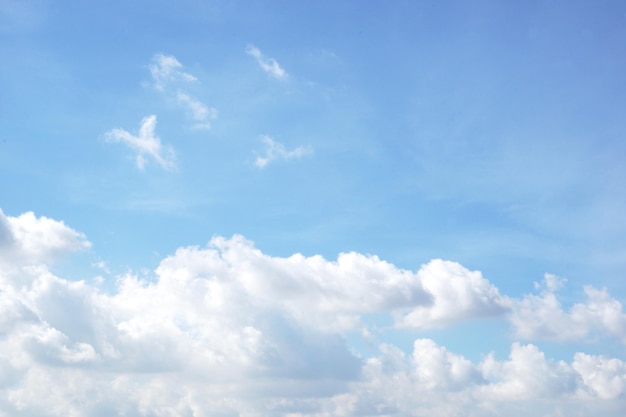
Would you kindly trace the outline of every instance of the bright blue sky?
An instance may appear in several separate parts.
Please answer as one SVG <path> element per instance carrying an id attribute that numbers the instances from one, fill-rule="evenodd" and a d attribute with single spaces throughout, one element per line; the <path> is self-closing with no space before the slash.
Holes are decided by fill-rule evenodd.
<path id="1" fill-rule="evenodd" d="M 402 327 L 397 304 L 354 310 L 363 326 L 333 328 L 330 334 L 345 338 L 346 346 L 362 355 L 383 356 L 379 343 L 394 344 L 410 356 L 416 338 L 428 338 L 477 364 L 492 350 L 500 361 L 510 355 L 512 343 L 533 344 L 551 360 L 571 362 L 575 351 L 625 360 L 626 320 L 618 300 L 626 299 L 623 275 L 626 265 L 626 76 L 626 5 L 617 1 L 458 1 L 178 2 L 152 1 L 66 2 L 0 0 L 0 205 L 16 243 L 27 211 L 52 219 L 81 234 L 92 246 L 52 263 L 49 256 L 11 263 L 15 267 L 41 261 L 66 284 L 82 280 L 112 298 L 125 293 L 115 285 L 128 273 L 159 281 L 154 270 L 179 248 L 205 246 L 215 236 L 241 235 L 275 262 L 292 254 L 319 255 L 332 262 L 345 251 L 377 256 L 397 269 L 438 275 L 422 265 L 441 258 L 478 272 L 504 297 L 454 313 L 454 303 Z M 568 280 L 557 293 L 563 318 L 533 304 L 542 325 L 531 331 L 523 305 L 547 272 Z M 33 232 L 46 246 L 37 254 L 77 249 L 52 232 Z M 623 414 L 622 390 L 611 404 L 591 401 L 589 410 Z M 311 310 L 287 310 L 281 321 L 324 310 L 311 298 Z M 602 302 L 587 301 L 585 286 L 607 291 Z M 369 348 L 357 333 L 364 328 L 378 336 Z M 267 405 L 243 399 L 250 416 Z M 232 265 L 255 265 L 242 250 Z M 298 281 L 307 274 L 296 268 L 282 279 Z M 595 319 L 568 310 L 580 302 Z M 546 407 L 545 415 L 568 409 L 559 402 Z M 302 334 L 328 331 L 300 323 Z M 544 328 L 572 330 L 573 337 L 553 334 Z M 285 340 L 266 329 L 268 339 L 279 345 Z M 377 290 L 363 282 L 363 291 L 387 291 L 394 283 Z M 14 410 L 2 399 L 0 410 Z M 267 298 L 280 297 L 274 286 Z M 407 413 L 397 398 L 398 414 Z M 332 394 L 359 392 L 355 387 Z M 626 370 L 621 377 L 626 396 Z M 295 405 L 299 413 L 315 413 Z M 261 281 L 272 280 L 257 270 Z M 355 416 L 369 413 L 357 407 Z M 268 326 L 281 329 L 280 320 Z"/>

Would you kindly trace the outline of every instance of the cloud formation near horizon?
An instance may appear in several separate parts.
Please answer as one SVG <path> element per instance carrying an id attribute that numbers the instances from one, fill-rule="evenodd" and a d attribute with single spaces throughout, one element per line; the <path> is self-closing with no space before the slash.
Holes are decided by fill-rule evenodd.
<path id="1" fill-rule="evenodd" d="M 517 416 L 558 414 L 611 415 L 626 393 L 626 363 L 619 359 L 579 352 L 568 361 L 549 360 L 537 345 L 512 341 L 508 359 L 489 353 L 474 362 L 428 338 L 416 337 L 410 352 L 378 339 L 376 328 L 368 323 L 369 314 L 392 316 L 398 329 L 444 327 L 487 318 L 509 320 L 518 331 L 528 305 L 560 285 L 549 275 L 540 294 L 517 298 L 504 295 L 480 273 L 451 261 L 432 260 L 416 271 L 405 270 L 370 254 L 342 253 L 335 260 L 297 254 L 282 258 L 267 255 L 241 236 L 213 238 L 205 248 L 183 247 L 161 261 L 153 278 L 143 279 L 131 273 L 116 277 L 115 288 L 103 289 L 100 282 L 70 281 L 54 275 L 41 261 L 52 259 L 57 254 L 90 247 L 85 237 L 61 222 L 27 213 L 13 218 L 0 213 L 0 254 L 23 250 L 22 257 L 3 256 L 0 267 L 0 414 L 30 416 L 174 415 L 249 416 L 432 416 L 469 415 L 480 417 L 503 415 Z M 574 306 L 568 316 L 578 317 L 578 309 L 605 314 L 609 318 L 585 321 L 588 331 L 574 334 L 581 339 L 594 330 L 603 333 L 608 319 L 625 314 L 605 290 L 602 297 L 593 296 L 585 308 Z M 366 334 L 376 350 L 367 356 L 355 354 L 345 336 L 356 331 Z M 536 328 L 552 328 L 563 316 L 540 308 L 529 322 Z M 525 332 L 525 338 L 542 337 L 541 332 Z M 619 338 L 620 330 L 606 333 Z"/>

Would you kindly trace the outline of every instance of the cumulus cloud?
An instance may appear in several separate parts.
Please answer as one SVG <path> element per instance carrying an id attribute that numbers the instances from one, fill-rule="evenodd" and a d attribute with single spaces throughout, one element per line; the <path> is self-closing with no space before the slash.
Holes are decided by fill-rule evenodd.
<path id="1" fill-rule="evenodd" d="M 0 262 L 16 265 L 20 264 L 35 265 L 49 262 L 64 254 L 91 247 L 91 245 L 84 235 L 67 226 L 61 221 L 57 221 L 44 216 L 38 217 L 32 212 L 27 212 L 15 217 L 5 215 L 0 208 Z"/>
<path id="2" fill-rule="evenodd" d="M 429 338 L 417 338 L 407 352 L 389 343 L 377 344 L 368 355 L 355 356 L 346 335 L 367 326 L 366 314 L 392 314 L 400 325 L 424 328 L 455 324 L 464 320 L 511 314 L 524 300 L 507 299 L 479 273 L 452 262 L 434 260 L 411 272 L 371 255 L 345 252 L 332 261 L 320 256 L 273 257 L 264 253 L 243 237 L 214 237 L 206 247 L 184 247 L 162 260 L 152 276 L 141 278 L 131 273 L 117 277 L 116 286 L 105 291 L 98 285 L 60 278 L 35 261 L 90 246 L 84 236 L 57 221 L 27 213 L 17 217 L 0 215 L 0 241 L 4 265 L 0 274 L 0 415 L 101 417 L 105 415 L 322 417 L 339 416 L 469 416 L 584 415 L 623 416 L 626 391 L 626 363 L 620 359 L 580 352 L 565 360 L 552 360 L 534 344 L 512 343 L 508 357 L 499 358 L 493 352 L 474 362 Z M 585 305 L 584 312 L 606 311 L 607 296 L 595 294 Z M 539 289 L 547 294 L 560 288 L 562 281 L 550 275 Z M 12 253 L 20 252 L 31 264 L 20 263 Z"/>
<path id="3" fill-rule="evenodd" d="M 151 115 L 141 119 L 138 135 L 136 136 L 123 129 L 114 129 L 105 134 L 105 138 L 109 141 L 123 143 L 136 152 L 136 161 L 137 167 L 141 170 L 145 169 L 146 157 L 150 157 L 159 165 L 165 169 L 174 169 L 176 166 L 174 152 L 170 147 L 163 146 L 159 137 L 155 135 L 155 129 L 157 121 L 156 115 Z"/>
<path id="4" fill-rule="evenodd" d="M 270 136 L 262 136 L 261 140 L 266 146 L 265 155 L 257 157 L 255 161 L 255 165 L 260 168 L 264 168 L 270 163 L 278 159 L 295 159 L 312 154 L 314 150 L 309 146 L 300 146 L 288 151 L 281 143 L 274 141 Z"/>
<path id="5" fill-rule="evenodd" d="M 587 300 L 583 303 L 576 303 L 567 311 L 562 306 L 557 296 L 557 291 L 564 285 L 565 280 L 547 273 L 542 284 L 535 284 L 540 294 L 530 294 L 514 302 L 512 311 L 509 319 L 514 328 L 517 337 L 527 339 L 581 340 L 590 337 L 610 335 L 626 343 L 626 315 L 620 302 L 609 295 L 606 289 L 599 290 L 591 286 L 585 286 L 584 290 Z"/>
<path id="6" fill-rule="evenodd" d="M 410 356 L 394 346 L 382 345 L 378 356 L 368 358 L 364 364 L 361 379 L 351 384 L 349 393 L 326 401 L 327 410 L 313 415 L 320 416 L 396 415 L 427 416 L 469 416 L 480 417 L 542 415 L 595 415 L 599 412 L 616 417 L 623 413 L 624 378 L 626 374 L 623 361 L 613 358 L 577 353 L 571 362 L 550 360 L 534 345 L 513 343 L 507 359 L 497 360 L 492 353 L 479 362 L 472 362 L 461 355 L 452 352 L 430 339 L 416 339 Z"/>
<path id="7" fill-rule="evenodd" d="M 418 271 L 418 277 L 423 284 L 426 291 L 433 296 L 434 306 L 418 306 L 401 320 L 404 326 L 427 328 L 445 326 L 469 318 L 499 317 L 510 308 L 510 300 L 499 293 L 498 289 L 485 279 L 479 271 L 469 271 L 458 263 L 440 260 L 433 260 Z"/>
<path id="8" fill-rule="evenodd" d="M 439 346 L 432 340 L 428 339 L 419 339 L 414 342 L 413 353 L 411 357 L 415 379 L 418 385 L 428 390 L 439 389 L 444 389 L 449 391 L 459 390 L 471 384 L 481 383 L 482 377 L 477 368 L 468 360 L 461 356 L 448 351 L 445 347 Z"/>
<path id="9" fill-rule="evenodd" d="M 605 399 L 613 399 L 618 398 L 624 395 L 626 388 L 626 364 L 621 360 L 602 356 L 590 355 L 580 352 L 575 354 L 574 360 L 572 364 L 573 369 L 580 375 L 584 384 L 583 391 L 587 393 L 592 397 L 596 396 Z"/>
<path id="10" fill-rule="evenodd" d="M 287 73 L 285 71 L 274 58 L 270 58 L 263 55 L 259 49 L 253 45 L 248 45 L 246 48 L 246 53 L 251 56 L 254 57 L 259 65 L 265 72 L 278 79 L 282 79 L 287 77 Z"/>
<path id="11" fill-rule="evenodd" d="M 523 400 L 543 398 L 556 398 L 571 395 L 575 395 L 579 387 L 576 373 L 572 366 L 562 361 L 555 362 L 546 359 L 544 354 L 535 345 L 522 345 L 518 343 L 513 343 L 508 361 L 498 361 L 494 359 L 493 355 L 489 355 L 480 366 L 484 376 L 491 382 L 481 388 L 482 398 L 492 398 L 500 400 Z"/>
<path id="12" fill-rule="evenodd" d="M 335 331 L 351 329 L 358 326 L 360 314 L 406 308 L 431 302 L 430 294 L 425 292 L 419 279 L 410 271 L 402 270 L 376 257 L 353 253 L 343 253 L 334 261 L 329 261 L 320 256 L 305 257 L 299 254 L 284 258 L 272 257 L 264 254 L 249 241 L 240 236 L 236 236 L 231 239 L 217 237 L 211 240 L 207 249 L 181 248 L 173 256 L 166 258 L 156 270 L 164 284 L 174 277 L 190 279 L 194 277 L 212 277 L 210 302 L 218 306 L 227 306 L 229 297 L 237 297 L 234 303 L 282 311 L 301 324 L 323 331 Z"/>

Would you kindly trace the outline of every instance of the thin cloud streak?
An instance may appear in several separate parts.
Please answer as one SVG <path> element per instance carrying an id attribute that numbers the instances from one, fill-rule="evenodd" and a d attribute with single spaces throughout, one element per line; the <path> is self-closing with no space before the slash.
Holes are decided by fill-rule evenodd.
<path id="1" fill-rule="evenodd" d="M 153 79 L 154 88 L 160 91 L 164 91 L 168 84 L 178 81 L 183 81 L 188 82 L 197 80 L 196 77 L 189 73 L 182 71 L 183 65 L 173 56 L 159 53 L 153 56 L 152 63 L 148 66 Z"/>
<path id="2" fill-rule="evenodd" d="M 259 168 L 265 168 L 270 163 L 276 160 L 283 159 L 287 160 L 290 159 L 295 159 L 310 155 L 313 153 L 313 149 L 309 146 L 300 146 L 288 151 L 281 143 L 274 141 L 270 136 L 262 136 L 261 141 L 266 144 L 266 148 L 265 155 L 257 157 L 254 164 Z"/>
<path id="3" fill-rule="evenodd" d="M 197 122 L 193 127 L 201 129 L 210 129 L 211 125 L 210 120 L 213 120 L 217 118 L 217 110 L 214 108 L 210 108 L 200 101 L 195 99 L 184 92 L 180 91 L 177 94 L 177 102 L 187 108 L 191 118 Z"/>
<path id="4" fill-rule="evenodd" d="M 141 119 L 138 135 L 136 136 L 125 130 L 116 128 L 105 134 L 105 140 L 112 142 L 118 142 L 124 144 L 136 152 L 136 161 L 137 167 L 141 170 L 145 170 L 146 158 L 151 157 L 158 165 L 167 170 L 171 170 L 176 168 L 175 156 L 172 148 L 162 145 L 159 137 L 155 135 L 155 129 L 157 121 L 156 115 L 151 115 Z"/>
<path id="5" fill-rule="evenodd" d="M 265 72 L 278 79 L 285 79 L 288 75 L 284 69 L 280 67 L 279 63 L 275 59 L 264 56 L 258 48 L 253 45 L 248 45 L 246 48 L 246 53 L 251 56 L 254 57 L 259 65 Z"/>

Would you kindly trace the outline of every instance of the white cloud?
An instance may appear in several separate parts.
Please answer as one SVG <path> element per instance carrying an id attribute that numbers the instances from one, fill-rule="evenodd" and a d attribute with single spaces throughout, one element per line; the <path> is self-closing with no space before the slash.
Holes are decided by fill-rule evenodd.
<path id="1" fill-rule="evenodd" d="M 183 65 L 173 56 L 164 55 L 159 53 L 154 55 L 152 62 L 149 66 L 149 69 L 153 79 L 154 86 L 157 90 L 162 91 L 170 84 L 174 82 L 183 81 L 188 82 L 197 80 L 197 78 L 191 74 L 183 71 Z"/>
<path id="2" fill-rule="evenodd" d="M 264 254 L 254 247 L 252 243 L 239 236 L 230 239 L 217 237 L 212 239 L 207 249 L 181 248 L 174 255 L 163 260 L 157 271 L 165 282 L 174 276 L 187 279 L 208 276 L 214 277 L 210 299 L 204 300 L 220 307 L 227 305 L 229 297 L 236 297 L 235 304 L 241 303 L 259 308 L 279 309 L 300 323 L 324 331 L 335 331 L 353 328 L 358 325 L 360 314 L 388 310 L 409 308 L 417 304 L 430 303 L 430 295 L 425 292 L 420 281 L 413 272 L 400 269 L 375 257 L 352 253 L 341 254 L 336 261 L 329 261 L 319 256 L 305 257 L 297 253 L 287 258 L 275 258 Z"/>
<path id="3" fill-rule="evenodd" d="M 71 252 L 91 247 L 83 234 L 76 231 L 67 226 L 63 222 L 54 220 L 43 216 L 37 218 L 33 212 L 27 212 L 15 217 L 5 215 L 0 208 L 0 263 L 4 263 L 34 265 L 49 262 L 62 255 Z"/>
<path id="4" fill-rule="evenodd" d="M 419 270 L 418 276 L 424 286 L 425 290 L 433 296 L 433 305 L 417 307 L 402 319 L 402 324 L 406 326 L 427 328 L 445 326 L 466 319 L 500 316 L 509 309 L 510 300 L 499 293 L 498 289 L 487 280 L 483 278 L 479 271 L 469 271 L 458 263 L 440 260 L 433 260 Z"/>
<path id="5" fill-rule="evenodd" d="M 555 362 L 546 359 L 544 354 L 535 345 L 522 345 L 518 343 L 513 343 L 508 361 L 496 361 L 491 354 L 481 363 L 480 367 L 486 380 L 491 381 L 480 389 L 483 399 L 508 400 L 525 400 L 547 398 L 556 398 L 575 395 L 579 387 L 576 372 L 571 366 L 563 361 Z"/>
<path id="6" fill-rule="evenodd" d="M 197 81 L 197 77 L 187 72 L 183 71 L 183 65 L 178 61 L 176 57 L 170 55 L 156 54 L 153 58 L 149 68 L 151 73 L 154 88 L 183 108 L 194 122 L 193 127 L 199 129 L 209 129 L 211 126 L 211 121 L 217 118 L 217 110 L 208 106 L 181 88 L 181 85 L 193 81 Z"/>
<path id="7" fill-rule="evenodd" d="M 278 79 L 282 79 L 287 77 L 287 74 L 284 69 L 280 67 L 279 63 L 273 58 L 268 58 L 263 55 L 260 50 L 253 45 L 248 45 L 245 52 L 255 58 L 260 67 L 267 73 Z"/>
<path id="8" fill-rule="evenodd" d="M 572 366 L 582 379 L 584 384 L 584 389 L 591 397 L 595 396 L 606 399 L 614 399 L 624 395 L 626 391 L 626 364 L 622 360 L 600 356 L 589 355 L 582 353 L 576 353 L 574 359 Z"/>
<path id="9" fill-rule="evenodd" d="M 539 295 L 531 294 L 525 296 L 520 300 L 515 301 L 509 319 L 515 330 L 517 337 L 527 339 L 579 340 L 596 335 L 608 335 L 616 337 L 626 344 L 626 315 L 620 302 L 609 295 L 606 290 L 599 290 L 591 286 L 585 286 L 584 291 L 588 300 L 584 303 L 576 303 L 566 312 L 557 297 L 556 291 L 562 287 L 565 281 L 547 273 L 543 285 L 535 285 L 540 291 Z"/>
<path id="10" fill-rule="evenodd" d="M 578 353 L 571 362 L 549 360 L 535 345 L 512 344 L 508 360 L 497 360 L 492 353 L 476 364 L 461 355 L 453 353 L 429 339 L 416 339 L 411 355 L 407 355 L 396 347 L 385 345 L 381 346 L 380 355 L 369 358 L 364 364 L 361 380 L 351 383 L 349 393 L 326 401 L 327 411 L 313 414 L 317 416 L 404 415 L 419 416 L 466 416 L 481 417 L 543 415 L 561 415 L 573 416 L 601 415 L 622 416 L 624 411 L 623 397 L 626 392 L 626 365 L 622 360 Z"/>
<path id="11" fill-rule="evenodd" d="M 261 141 L 266 144 L 266 148 L 265 155 L 257 157 L 255 161 L 255 165 L 260 168 L 263 168 L 273 161 L 279 159 L 289 159 L 300 158 L 304 156 L 310 155 L 314 152 L 310 146 L 300 146 L 290 150 L 285 149 L 285 146 L 275 141 L 269 136 L 262 136 Z"/>
<path id="12" fill-rule="evenodd" d="M 210 121 L 217 118 L 217 110 L 214 108 L 209 108 L 203 103 L 193 98 L 187 94 L 181 91 L 177 92 L 177 102 L 187 108 L 191 117 L 196 123 L 193 127 L 201 129 L 209 129 L 211 125 Z"/>
<path id="13" fill-rule="evenodd" d="M 163 147 L 158 136 L 155 135 L 155 129 L 158 118 L 154 115 L 150 115 L 141 120 L 139 131 L 137 137 L 122 129 L 114 129 L 104 135 L 106 139 L 113 142 L 120 142 L 126 145 L 136 152 L 136 162 L 139 169 L 144 170 L 146 162 L 146 157 L 151 157 L 157 164 L 166 169 L 174 169 L 176 166 L 174 154 L 173 150 L 169 147 Z"/>
<path id="14" fill-rule="evenodd" d="M 153 275 L 144 280 L 132 274 L 118 276 L 116 287 L 106 292 L 84 281 L 69 281 L 51 274 L 45 266 L 24 267 L 12 255 L 2 259 L 7 265 L 0 272 L 0 415 L 101 417 L 105 415 L 322 417 L 393 416 L 455 416 L 598 415 L 618 417 L 626 412 L 626 364 L 620 359 L 577 352 L 570 361 L 549 359 L 536 345 L 512 343 L 508 358 L 498 359 L 494 353 L 474 362 L 428 338 L 418 338 L 408 353 L 391 344 L 381 344 L 374 353 L 357 358 L 350 350 L 347 333 L 367 326 L 364 314 L 395 314 L 401 324 L 430 327 L 499 314 L 516 303 L 503 296 L 476 271 L 470 271 L 456 263 L 434 260 L 415 272 L 402 269 L 375 256 L 352 253 L 341 254 L 334 260 L 297 254 L 287 257 L 268 256 L 242 237 L 214 238 L 206 248 L 186 247 L 163 259 Z M 18 249 L 35 259 L 47 259 L 89 246 L 83 235 L 54 220 L 27 214 L 16 217 L 0 216 L 1 255 Z M 607 297 L 596 294 L 585 305 L 585 312 L 606 311 Z M 554 292 L 562 282 L 551 276 L 542 288 Z"/>
<path id="15" fill-rule="evenodd" d="M 429 390 L 436 389 L 442 389 L 454 391 L 462 389 L 471 384 L 481 383 L 482 377 L 477 368 L 468 360 L 461 356 L 448 351 L 445 347 L 439 346 L 433 341 L 429 339 L 419 339 L 414 342 L 414 347 L 411 359 L 414 373 L 417 384 Z"/>

